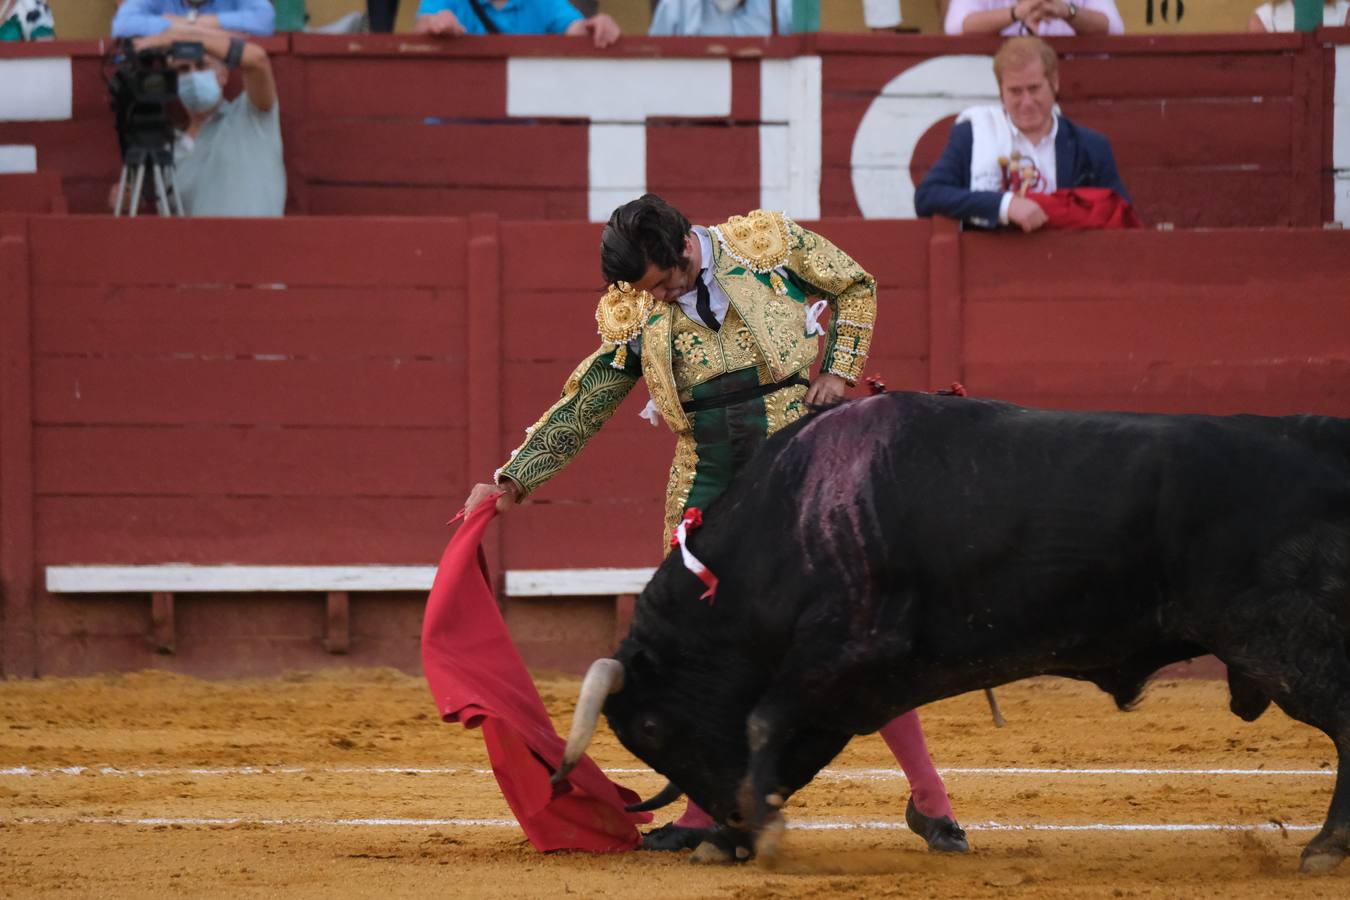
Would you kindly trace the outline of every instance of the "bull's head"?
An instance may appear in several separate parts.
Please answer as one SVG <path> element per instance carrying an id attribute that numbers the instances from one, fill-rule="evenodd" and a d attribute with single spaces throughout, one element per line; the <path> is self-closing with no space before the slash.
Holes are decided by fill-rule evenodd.
<path id="1" fill-rule="evenodd" d="M 621 744 L 679 788 L 668 787 L 660 796 L 660 801 L 671 802 L 683 791 L 720 822 L 739 827 L 741 819 L 737 804 L 737 789 L 746 770 L 748 756 L 744 712 L 727 706 L 725 696 L 688 697 L 679 672 L 663 671 L 645 650 L 636 649 L 626 642 L 617 657 L 594 661 L 583 681 L 561 768 L 554 776 L 555 783 L 563 778 L 582 757 L 592 738 L 602 710 Z"/>

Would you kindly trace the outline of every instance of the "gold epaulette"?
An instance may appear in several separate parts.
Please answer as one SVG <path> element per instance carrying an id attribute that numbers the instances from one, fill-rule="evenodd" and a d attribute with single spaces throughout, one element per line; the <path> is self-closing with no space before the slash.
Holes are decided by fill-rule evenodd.
<path id="1" fill-rule="evenodd" d="M 766 273 L 782 265 L 787 259 L 790 252 L 789 227 L 790 221 L 784 213 L 757 209 L 744 216 L 734 216 L 721 225 L 709 227 L 709 231 L 715 235 L 726 253 L 752 271 L 761 274 Z"/>
<path id="2" fill-rule="evenodd" d="M 604 342 L 614 344 L 616 348 L 615 357 L 611 364 L 614 368 L 623 369 L 627 358 L 627 344 L 641 333 L 644 324 L 654 305 L 654 298 L 648 292 L 635 290 L 626 282 L 616 282 L 610 286 L 600 300 L 595 315 L 598 333 Z"/>

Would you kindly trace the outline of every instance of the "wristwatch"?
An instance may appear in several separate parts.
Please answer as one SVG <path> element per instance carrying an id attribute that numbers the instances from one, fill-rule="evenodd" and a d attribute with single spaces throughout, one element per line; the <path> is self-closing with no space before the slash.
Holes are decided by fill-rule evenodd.
<path id="1" fill-rule="evenodd" d="M 1068 2 L 1067 7 L 1067 19 L 1071 20 L 1075 19 L 1079 12 L 1079 8 L 1074 2 Z"/>

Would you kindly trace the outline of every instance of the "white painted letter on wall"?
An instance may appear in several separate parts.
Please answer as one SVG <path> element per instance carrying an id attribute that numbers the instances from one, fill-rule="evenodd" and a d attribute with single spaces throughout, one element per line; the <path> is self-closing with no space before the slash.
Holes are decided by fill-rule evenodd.
<path id="1" fill-rule="evenodd" d="M 686 117 L 727 117 L 731 111 L 731 65 L 728 59 L 693 60 L 687 59 L 624 60 L 536 58 L 510 58 L 507 67 L 507 115 L 516 116 L 583 117 L 589 119 L 588 216 L 591 221 L 606 221 L 615 207 L 646 192 L 646 119 L 653 116 Z"/>
<path id="2" fill-rule="evenodd" d="M 851 156 L 852 181 L 858 207 L 864 218 L 914 218 L 914 185 L 909 170 L 916 144 L 933 125 L 973 105 L 1000 101 L 990 56 L 959 55 L 932 58 L 915 65 L 890 81 L 870 105 L 856 131 Z"/>

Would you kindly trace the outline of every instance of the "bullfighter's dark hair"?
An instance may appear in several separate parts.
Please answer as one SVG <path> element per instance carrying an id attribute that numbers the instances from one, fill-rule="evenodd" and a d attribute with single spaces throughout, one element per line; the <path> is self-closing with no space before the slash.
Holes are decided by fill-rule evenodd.
<path id="1" fill-rule="evenodd" d="M 685 216 L 657 195 L 648 193 L 615 209 L 602 233 L 600 259 L 603 277 L 608 284 L 618 281 L 637 282 L 644 276 L 650 263 L 663 270 L 689 265 L 685 250 L 685 239 L 691 227 Z"/>

